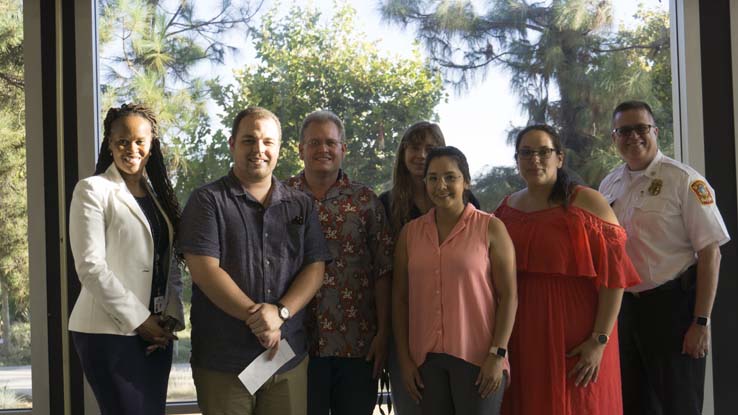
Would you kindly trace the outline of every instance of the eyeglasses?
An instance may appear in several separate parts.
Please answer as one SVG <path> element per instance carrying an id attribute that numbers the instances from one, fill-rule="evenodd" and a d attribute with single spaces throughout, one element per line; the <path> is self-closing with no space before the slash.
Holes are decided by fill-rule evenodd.
<path id="1" fill-rule="evenodd" d="M 516 157 L 525 160 L 531 160 L 536 154 L 540 160 L 546 160 L 550 158 L 552 154 L 557 153 L 558 155 L 559 151 L 557 149 L 548 147 L 542 147 L 537 150 L 527 149 L 525 148 L 520 150 L 516 153 Z"/>
<path id="2" fill-rule="evenodd" d="M 433 186 L 437 186 L 441 181 L 447 185 L 453 185 L 463 177 L 459 175 L 450 174 L 446 174 L 441 176 L 431 175 L 428 176 L 423 179 L 426 184 Z"/>
<path id="3" fill-rule="evenodd" d="M 315 139 L 310 139 L 305 142 L 309 147 L 314 148 L 322 147 L 324 145 L 331 149 L 335 149 L 341 145 L 341 140 L 330 139 L 322 140 L 313 138 Z"/>
<path id="4" fill-rule="evenodd" d="M 611 131 L 620 137 L 625 137 L 630 136 L 631 133 L 636 132 L 637 134 L 642 136 L 648 134 L 652 128 L 656 128 L 654 125 L 646 124 L 636 124 L 638 125 L 625 126 L 616 128 Z"/>

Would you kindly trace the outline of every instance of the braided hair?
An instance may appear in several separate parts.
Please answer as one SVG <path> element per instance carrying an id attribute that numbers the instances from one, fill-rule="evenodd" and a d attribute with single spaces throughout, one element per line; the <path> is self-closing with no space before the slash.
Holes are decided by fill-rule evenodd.
<path id="1" fill-rule="evenodd" d="M 146 172 L 153 188 L 157 199 L 160 203 L 165 213 L 172 223 L 174 231 L 173 237 L 176 241 L 181 215 L 181 210 L 168 174 L 161 148 L 159 136 L 158 122 L 152 110 L 142 105 L 134 104 L 124 104 L 119 108 L 114 107 L 109 109 L 104 120 L 103 140 L 100 149 L 94 175 L 99 175 L 105 172 L 114 161 L 111 151 L 109 149 L 110 137 L 114 122 L 128 116 L 138 116 L 147 120 L 151 124 L 152 140 L 149 159 L 146 165 Z"/>

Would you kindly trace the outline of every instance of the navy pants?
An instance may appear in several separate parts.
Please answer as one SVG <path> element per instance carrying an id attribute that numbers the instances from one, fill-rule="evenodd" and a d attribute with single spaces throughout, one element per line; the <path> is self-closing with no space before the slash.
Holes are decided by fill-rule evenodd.
<path id="1" fill-rule="evenodd" d="M 702 413 L 706 359 L 695 359 L 681 352 L 684 335 L 691 324 L 695 300 L 695 291 L 693 287 L 685 289 L 676 283 L 666 283 L 670 285 L 645 295 L 635 296 L 629 293 L 624 294 L 619 317 L 619 339 L 624 415 L 698 415 Z"/>
<path id="2" fill-rule="evenodd" d="M 84 373 L 94 393 L 102 415 L 161 415 L 165 413 L 166 398 L 168 382 L 172 361 L 172 345 L 163 350 L 156 350 L 148 356 L 144 355 L 147 344 L 140 336 L 124 336 L 104 334 L 94 334 L 71 332 L 72 338 L 81 362 Z"/>
<path id="3" fill-rule="evenodd" d="M 368 362 L 363 358 L 321 357 L 314 357 L 310 356 L 308 371 L 308 415 L 372 415 L 377 399 L 377 380 L 372 377 L 373 362 Z"/>

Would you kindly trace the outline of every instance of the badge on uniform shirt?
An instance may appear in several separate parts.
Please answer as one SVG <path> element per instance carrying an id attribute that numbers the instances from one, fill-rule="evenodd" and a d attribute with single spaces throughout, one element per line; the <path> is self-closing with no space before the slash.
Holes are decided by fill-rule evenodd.
<path id="1" fill-rule="evenodd" d="M 702 205 L 709 205 L 714 203 L 714 199 L 706 183 L 702 180 L 696 180 L 690 184 L 690 188 L 695 194 Z"/>
<path id="2" fill-rule="evenodd" d="M 660 194 L 663 185 L 663 181 L 657 178 L 652 180 L 648 189 L 649 194 L 653 196 Z"/>
<path id="3" fill-rule="evenodd" d="M 164 311 L 164 296 L 157 296 L 155 297 L 154 298 L 154 313 L 156 314 L 160 313 Z"/>

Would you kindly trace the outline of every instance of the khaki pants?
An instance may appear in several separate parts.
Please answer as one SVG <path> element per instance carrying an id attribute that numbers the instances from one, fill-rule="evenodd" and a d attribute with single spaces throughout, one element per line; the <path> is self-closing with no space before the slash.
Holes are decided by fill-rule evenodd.
<path id="1" fill-rule="evenodd" d="M 203 415 L 306 415 L 307 401 L 307 376 L 308 358 L 306 357 L 294 369 L 273 376 L 252 396 L 239 380 L 236 374 L 216 371 L 192 366 L 192 372 L 197 394 L 198 403 Z"/>

